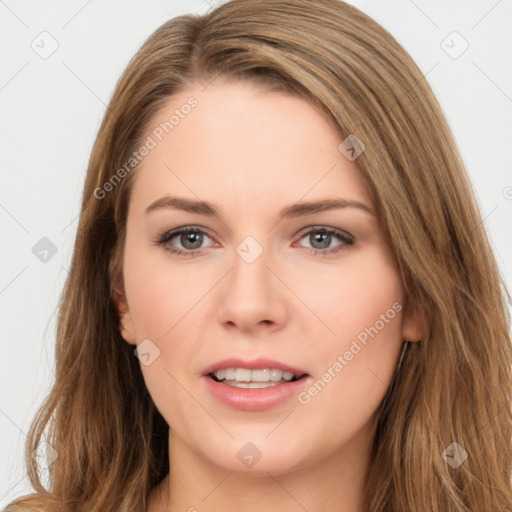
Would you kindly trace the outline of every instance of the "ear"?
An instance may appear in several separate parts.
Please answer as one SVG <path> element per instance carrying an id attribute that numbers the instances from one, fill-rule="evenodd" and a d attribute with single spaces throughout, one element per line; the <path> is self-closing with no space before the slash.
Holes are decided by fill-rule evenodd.
<path id="1" fill-rule="evenodd" d="M 413 342 L 420 341 L 425 335 L 425 325 L 423 316 L 418 307 L 415 307 L 408 301 L 405 306 L 402 318 L 402 339 L 405 341 L 409 341 Z"/>
<path id="2" fill-rule="evenodd" d="M 133 324 L 124 288 L 120 291 L 116 287 L 113 291 L 114 301 L 118 314 L 120 320 L 119 329 L 124 340 L 133 345 L 136 345 L 136 337 L 135 339 Z"/>

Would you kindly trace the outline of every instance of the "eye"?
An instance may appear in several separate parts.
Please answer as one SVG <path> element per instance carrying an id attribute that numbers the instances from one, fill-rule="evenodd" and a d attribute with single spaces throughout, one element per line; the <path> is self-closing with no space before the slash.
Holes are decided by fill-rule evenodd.
<path id="1" fill-rule="evenodd" d="M 181 256 L 192 256 L 198 253 L 204 241 L 205 237 L 211 239 L 203 229 L 193 226 L 186 226 L 163 234 L 156 242 L 157 245 L 164 246 L 171 254 L 175 254 Z M 169 243 L 175 238 L 184 250 L 180 250 L 179 245 L 176 250 L 176 243 Z"/>
<path id="2" fill-rule="evenodd" d="M 319 254 L 324 255 L 335 254 L 354 243 L 354 238 L 349 234 L 337 229 L 323 226 L 316 226 L 301 234 L 301 240 L 307 238 L 312 247 L 307 248 L 315 255 Z M 337 238 L 341 243 L 333 247 L 330 244 Z"/>

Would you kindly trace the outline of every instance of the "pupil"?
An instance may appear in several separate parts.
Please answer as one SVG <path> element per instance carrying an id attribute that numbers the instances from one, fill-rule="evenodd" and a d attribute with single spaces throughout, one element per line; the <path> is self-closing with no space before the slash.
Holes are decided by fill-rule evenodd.
<path id="1" fill-rule="evenodd" d="M 201 234 L 193 233 L 185 233 L 182 235 L 182 239 L 181 241 L 184 247 L 190 249 L 195 249 L 201 246 L 202 240 L 202 236 Z M 189 244 L 189 243 L 193 245 L 192 247 L 186 245 Z"/>
<path id="2" fill-rule="evenodd" d="M 332 236 L 326 233 L 318 233 L 315 235 L 313 235 L 315 242 L 322 242 L 322 244 L 320 248 L 325 248 L 329 247 L 330 243 L 330 237 Z M 324 242 L 328 241 L 327 242 L 327 243 Z"/>

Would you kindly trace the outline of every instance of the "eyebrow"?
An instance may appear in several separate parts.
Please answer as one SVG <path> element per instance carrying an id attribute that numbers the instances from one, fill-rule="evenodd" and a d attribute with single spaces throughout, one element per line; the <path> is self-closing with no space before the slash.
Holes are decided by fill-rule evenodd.
<path id="1" fill-rule="evenodd" d="M 337 198 L 335 199 L 325 199 L 316 201 L 297 203 L 286 207 L 281 210 L 279 214 L 279 219 L 298 217 L 329 210 L 347 208 L 357 208 L 371 215 L 376 215 L 372 208 L 360 202 L 343 198 Z M 145 210 L 146 214 L 159 209 L 164 209 L 171 208 L 193 213 L 211 216 L 217 216 L 219 212 L 218 208 L 207 202 L 199 200 L 194 200 L 166 195 L 158 199 L 149 205 Z"/>

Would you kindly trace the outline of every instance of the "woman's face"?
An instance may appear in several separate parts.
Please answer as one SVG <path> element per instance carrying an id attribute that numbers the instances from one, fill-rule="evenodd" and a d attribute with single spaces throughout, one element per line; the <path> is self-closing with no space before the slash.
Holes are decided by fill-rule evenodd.
<path id="1" fill-rule="evenodd" d="M 338 149 L 342 140 L 324 116 L 302 99 L 280 92 L 269 92 L 251 83 L 217 81 L 205 89 L 195 86 L 173 97 L 151 122 L 130 199 L 123 268 L 125 297 L 120 296 L 118 304 L 125 340 L 137 346 L 144 378 L 153 401 L 170 426 L 176 452 L 233 471 L 271 472 L 275 475 L 314 465 L 332 455 L 355 460 L 367 445 L 375 413 L 388 388 L 404 340 L 417 340 L 421 334 L 413 316 L 405 312 L 402 284 L 353 159 L 354 152 Z M 214 380 L 209 373 L 222 368 L 240 368 Z M 341 201 L 337 207 L 311 206 L 330 201 Z M 175 233 L 181 227 L 191 229 L 188 233 Z"/>

